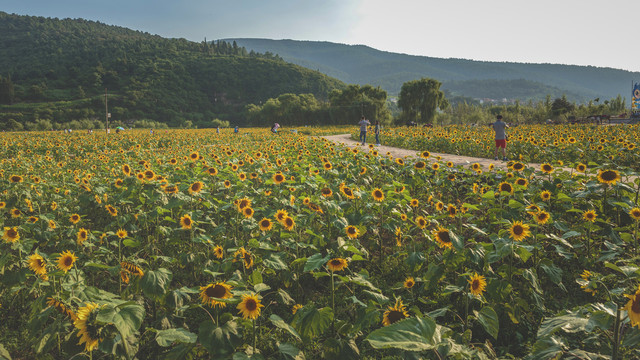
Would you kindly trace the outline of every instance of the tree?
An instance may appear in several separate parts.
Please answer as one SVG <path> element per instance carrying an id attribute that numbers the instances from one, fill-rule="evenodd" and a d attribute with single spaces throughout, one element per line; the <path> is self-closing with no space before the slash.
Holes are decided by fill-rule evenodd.
<path id="1" fill-rule="evenodd" d="M 12 105 L 15 97 L 14 85 L 11 80 L 11 77 L 4 78 L 0 77 L 0 104 L 5 104 Z"/>
<path id="2" fill-rule="evenodd" d="M 554 100 L 551 106 L 551 110 L 553 114 L 553 115 L 557 116 L 566 114 L 567 113 L 571 112 L 575 109 L 575 105 L 567 100 L 566 96 L 564 95 L 563 94 L 562 98 L 558 98 Z"/>
<path id="3" fill-rule="evenodd" d="M 433 123 L 437 109 L 444 110 L 449 106 L 444 94 L 440 89 L 441 83 L 437 80 L 426 78 L 405 82 L 402 86 L 398 101 L 398 105 L 402 110 L 402 115 L 404 119 L 411 121 L 419 120 L 423 123 Z"/>

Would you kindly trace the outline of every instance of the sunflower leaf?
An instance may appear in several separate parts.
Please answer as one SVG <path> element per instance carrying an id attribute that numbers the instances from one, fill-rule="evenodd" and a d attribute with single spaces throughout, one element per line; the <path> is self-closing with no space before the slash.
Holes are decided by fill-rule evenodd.
<path id="1" fill-rule="evenodd" d="M 494 339 L 498 339 L 499 325 L 499 321 L 498 316 L 494 309 L 489 306 L 484 306 L 479 312 L 475 312 L 479 322 L 482 326 Z"/>
<path id="2" fill-rule="evenodd" d="M 242 343 L 242 339 L 238 332 L 237 324 L 233 321 L 229 321 L 220 326 L 218 326 L 210 320 L 205 320 L 200 324 L 198 334 L 198 342 L 209 351 L 211 356 L 215 359 L 217 356 L 224 357 L 233 353 L 236 347 Z"/>
<path id="3" fill-rule="evenodd" d="M 410 351 L 422 351 L 434 349 L 436 345 L 434 337 L 436 326 L 435 321 L 429 317 L 418 318 L 417 316 L 409 319 L 402 320 L 388 326 L 372 331 L 365 339 L 374 349 L 383 349 L 392 348 Z"/>
<path id="4" fill-rule="evenodd" d="M 183 328 L 178 328 L 176 329 L 158 330 L 156 336 L 156 341 L 160 346 L 164 347 L 171 346 L 174 342 L 181 343 L 195 343 L 197 340 L 197 335 Z"/>
<path id="5" fill-rule="evenodd" d="M 290 325 L 277 315 L 276 314 L 272 314 L 269 318 L 270 321 L 277 327 L 286 331 L 300 341 L 302 340 L 300 336 L 296 330 Z"/>
<path id="6" fill-rule="evenodd" d="M 303 339 L 308 340 L 322 335 L 331 325 L 334 315 L 333 311 L 330 307 L 326 307 L 319 310 L 312 306 L 307 306 L 297 311 L 294 317 L 291 325 L 296 329 Z"/>
<path id="7" fill-rule="evenodd" d="M 159 297 L 165 294 L 165 293 L 168 288 L 174 274 L 169 270 L 164 268 L 160 268 L 154 271 L 153 270 L 147 271 L 140 281 L 140 284 L 144 294 L 150 297 Z"/>
<path id="8" fill-rule="evenodd" d="M 324 257 L 319 253 L 317 253 L 308 258 L 303 271 L 306 272 L 312 271 L 316 270 L 320 268 L 328 262 L 330 258 L 330 254 Z"/>

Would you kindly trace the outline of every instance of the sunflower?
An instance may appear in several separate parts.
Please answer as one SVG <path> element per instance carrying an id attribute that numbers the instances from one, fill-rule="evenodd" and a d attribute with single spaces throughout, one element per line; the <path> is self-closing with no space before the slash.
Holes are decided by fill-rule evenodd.
<path id="1" fill-rule="evenodd" d="M 633 326 L 638 326 L 640 329 L 640 286 L 633 295 L 624 294 L 624 296 L 631 300 L 624 306 L 623 310 L 626 310 L 630 321 Z"/>
<path id="2" fill-rule="evenodd" d="M 245 197 L 237 201 L 237 205 L 238 211 L 242 212 L 245 208 L 250 207 L 251 207 L 252 203 L 251 200 Z"/>
<path id="3" fill-rule="evenodd" d="M 216 282 L 200 288 L 200 297 L 203 305 L 204 304 L 214 308 L 217 307 L 224 308 L 227 304 L 224 302 L 218 301 L 214 299 L 227 299 L 232 297 L 231 291 L 232 287 L 224 282 Z"/>
<path id="4" fill-rule="evenodd" d="M 81 245 L 87 240 L 88 236 L 88 232 L 86 229 L 82 228 L 81 227 L 77 233 L 77 244 L 80 245 Z"/>
<path id="5" fill-rule="evenodd" d="M 71 252 L 67 250 L 59 255 L 57 267 L 66 273 L 67 272 L 73 267 L 73 265 L 77 259 L 77 258 L 74 253 Z"/>
<path id="6" fill-rule="evenodd" d="M 455 205 L 451 204 L 448 204 L 447 208 L 447 212 L 449 217 L 453 218 L 455 217 L 457 213 L 457 209 Z"/>
<path id="7" fill-rule="evenodd" d="M 84 307 L 80 307 L 77 312 L 75 321 L 74 322 L 74 326 L 79 330 L 77 335 L 80 339 L 78 345 L 85 344 L 85 351 L 91 352 L 98 347 L 100 341 L 102 341 L 101 328 L 97 322 L 97 317 L 100 305 L 93 303 L 87 303 Z"/>
<path id="8" fill-rule="evenodd" d="M 223 183 L 225 188 L 230 188 L 231 186 L 231 182 L 229 180 L 225 180 Z"/>
<path id="9" fill-rule="evenodd" d="M 401 158 L 396 158 L 395 161 L 397 164 L 403 166 L 405 164 L 403 159 Z"/>
<path id="10" fill-rule="evenodd" d="M 590 293 L 594 296 L 597 291 L 598 290 L 594 288 L 594 282 L 592 282 L 590 278 L 592 277 L 593 273 L 587 270 L 584 270 L 582 274 L 579 276 L 583 279 L 577 282 L 581 284 L 581 288 L 586 292 Z"/>
<path id="11" fill-rule="evenodd" d="M 295 315 L 298 310 L 303 308 L 303 305 L 299 304 L 295 304 L 292 308 L 292 314 L 294 314 Z"/>
<path id="12" fill-rule="evenodd" d="M 191 229 L 192 228 L 193 222 L 190 216 L 191 215 L 186 214 L 180 218 L 180 224 L 183 230 Z"/>
<path id="13" fill-rule="evenodd" d="M 286 181 L 286 179 L 284 175 L 280 173 L 277 173 L 273 175 L 273 180 L 275 184 L 280 184 Z"/>
<path id="14" fill-rule="evenodd" d="M 403 284 L 404 288 L 409 289 L 410 289 L 415 286 L 415 281 L 413 277 L 409 277 L 405 279 Z"/>
<path id="15" fill-rule="evenodd" d="M 387 311 L 384 312 L 383 316 L 383 320 L 382 322 L 384 326 L 388 326 L 396 322 L 404 319 L 410 316 L 408 313 L 400 298 L 397 298 L 394 307 L 389 306 Z"/>
<path id="16" fill-rule="evenodd" d="M 518 178 L 515 180 L 515 184 L 519 186 L 525 187 L 525 189 L 528 185 L 528 180 L 524 178 Z"/>
<path id="17" fill-rule="evenodd" d="M 431 167 L 432 167 L 433 170 L 438 170 L 440 166 L 440 164 L 438 163 L 433 163 Z"/>
<path id="18" fill-rule="evenodd" d="M 516 241 L 521 241 L 527 237 L 531 235 L 531 233 L 529 230 L 529 226 L 528 224 L 524 224 L 520 221 L 515 221 L 511 226 L 509 230 L 512 239 Z"/>
<path id="19" fill-rule="evenodd" d="M 640 208 L 636 207 L 634 208 L 632 208 L 629 212 L 630 217 L 635 220 L 637 221 L 640 220 Z"/>
<path id="20" fill-rule="evenodd" d="M 525 208 L 528 214 L 532 215 L 533 216 L 540 211 L 541 211 L 540 207 L 534 204 L 530 204 L 532 205 L 529 205 Z"/>
<path id="21" fill-rule="evenodd" d="M 118 212 L 116 208 L 111 205 L 107 205 L 105 206 L 106 210 L 110 213 L 110 215 L 114 217 L 117 216 Z"/>
<path id="22" fill-rule="evenodd" d="M 468 281 L 470 285 L 470 293 L 476 296 L 481 296 L 483 291 L 485 290 L 487 283 L 485 277 L 476 273 Z"/>
<path id="23" fill-rule="evenodd" d="M 69 219 L 72 224 L 75 224 L 79 222 L 81 218 L 80 215 L 76 214 L 72 214 Z"/>
<path id="24" fill-rule="evenodd" d="M 378 188 L 375 188 L 371 193 L 375 201 L 382 202 L 384 199 L 384 194 L 382 190 Z"/>
<path id="25" fill-rule="evenodd" d="M 512 166 L 512 169 L 515 171 L 520 171 L 524 170 L 525 167 L 523 163 L 519 162 L 514 162 Z"/>
<path id="26" fill-rule="evenodd" d="M 4 230 L 3 239 L 7 242 L 11 243 L 15 242 L 20 239 L 20 236 L 17 227 L 4 227 Z"/>
<path id="27" fill-rule="evenodd" d="M 123 229 L 119 229 L 116 233 L 117 236 L 121 239 L 123 239 L 127 237 L 128 235 L 127 231 Z"/>
<path id="28" fill-rule="evenodd" d="M 451 249 L 453 246 L 452 240 L 450 236 L 449 230 L 440 226 L 439 225 L 438 229 L 432 231 L 432 233 L 436 240 L 438 244 L 441 248 L 447 248 Z"/>
<path id="29" fill-rule="evenodd" d="M 549 174 L 553 172 L 554 170 L 553 166 L 547 163 L 543 163 L 542 165 L 541 163 L 541 168 L 540 168 L 543 173 Z"/>
<path id="30" fill-rule="evenodd" d="M 548 212 L 541 210 L 533 215 L 537 223 L 541 225 L 543 225 L 547 223 L 550 219 L 550 215 Z"/>
<path id="31" fill-rule="evenodd" d="M 321 188 L 321 193 L 323 197 L 328 198 L 332 196 L 333 194 L 332 190 L 330 188 L 326 187 L 325 186 L 322 190 Z"/>
<path id="32" fill-rule="evenodd" d="M 578 163 L 575 168 L 576 171 L 579 172 L 584 173 L 586 171 L 587 167 L 585 164 L 579 163 Z"/>
<path id="33" fill-rule="evenodd" d="M 49 220 L 48 223 L 49 228 L 52 229 L 56 229 L 56 227 L 57 227 L 55 222 L 53 220 Z"/>
<path id="34" fill-rule="evenodd" d="M 350 225 L 346 227 L 345 230 L 346 233 L 349 238 L 357 238 L 359 234 L 359 230 L 354 226 Z"/>
<path id="35" fill-rule="evenodd" d="M 255 320 L 259 315 L 260 317 L 261 310 L 260 308 L 264 306 L 255 294 L 247 294 L 242 296 L 242 300 L 237 306 L 238 311 L 239 309 L 239 314 L 241 314 L 245 320 L 248 319 Z"/>
<path id="36" fill-rule="evenodd" d="M 136 276 L 140 277 L 144 276 L 144 272 L 141 268 L 134 264 L 126 261 L 124 261 L 120 264 L 122 269 L 131 273 Z"/>
<path id="37" fill-rule="evenodd" d="M 549 201 L 551 197 L 551 193 L 549 191 L 545 190 L 540 193 L 541 200 L 542 199 L 544 201 Z"/>
<path id="38" fill-rule="evenodd" d="M 444 203 L 442 201 L 438 201 L 435 206 L 438 211 L 442 211 L 444 208 Z"/>
<path id="39" fill-rule="evenodd" d="M 123 166 L 122 164 L 122 171 L 125 176 L 130 176 L 132 172 L 131 168 L 128 164 L 124 164 Z"/>
<path id="40" fill-rule="evenodd" d="M 591 222 L 595 222 L 595 220 L 597 216 L 596 212 L 593 210 L 587 210 L 589 211 L 585 211 L 582 216 L 584 220 Z"/>
<path id="41" fill-rule="evenodd" d="M 513 196 L 514 190 L 513 186 L 509 183 L 505 182 L 503 182 L 499 184 L 498 189 L 499 187 L 499 192 L 502 193 L 504 192 L 509 194 Z"/>
<path id="42" fill-rule="evenodd" d="M 289 231 L 293 230 L 295 226 L 295 222 L 293 218 L 288 216 L 284 218 L 284 219 L 282 222 L 283 227 L 288 231 Z"/>
<path id="43" fill-rule="evenodd" d="M 430 156 L 430 152 L 428 151 L 425 151 L 421 152 L 420 156 L 425 159 L 429 158 Z"/>
<path id="44" fill-rule="evenodd" d="M 11 175 L 9 179 L 11 183 L 16 183 L 23 182 L 23 177 L 18 175 Z"/>
<path id="45" fill-rule="evenodd" d="M 411 199 L 410 204 L 411 207 L 415 207 L 414 208 L 419 206 L 419 200 L 417 199 Z"/>
<path id="46" fill-rule="evenodd" d="M 242 211 L 242 212 L 246 219 L 247 218 L 252 218 L 254 214 L 254 210 L 250 207 L 245 207 Z"/>
<path id="47" fill-rule="evenodd" d="M 418 170 L 421 170 L 426 168 L 426 163 L 423 161 L 418 161 L 414 164 L 414 168 Z"/>
<path id="48" fill-rule="evenodd" d="M 224 257 L 224 250 L 221 245 L 216 245 L 213 250 L 213 252 L 216 257 L 216 258 L 221 259 Z"/>
<path id="49" fill-rule="evenodd" d="M 44 259 L 40 254 L 36 253 L 35 253 L 28 258 L 28 265 L 31 270 L 37 275 L 38 275 L 45 280 L 46 280 L 47 276 L 46 263 Z"/>
<path id="50" fill-rule="evenodd" d="M 606 184 L 608 184 L 615 185 L 617 181 L 621 179 L 618 171 L 614 170 L 600 170 L 597 176 L 599 182 Z"/>
<path id="51" fill-rule="evenodd" d="M 190 153 L 189 158 L 191 161 L 195 161 L 199 159 L 200 157 L 199 153 L 197 151 L 193 151 L 195 152 Z"/>
<path id="52" fill-rule="evenodd" d="M 352 190 L 349 188 L 345 186 L 344 186 L 339 190 L 349 199 L 354 199 L 355 197 L 355 196 Z"/>
<path id="53" fill-rule="evenodd" d="M 59 312 L 64 315 L 68 317 L 74 322 L 77 318 L 76 314 L 62 302 L 52 297 L 48 297 L 47 300 L 47 305 L 54 308 Z"/>
<path id="54" fill-rule="evenodd" d="M 202 189 L 204 185 L 202 182 L 198 181 L 197 181 L 190 186 L 188 190 L 189 194 L 199 193 Z"/>
<path id="55" fill-rule="evenodd" d="M 284 223 L 285 218 L 289 217 L 288 216 L 288 212 L 285 210 L 278 210 L 275 215 L 276 220 L 282 224 Z"/>
<path id="56" fill-rule="evenodd" d="M 169 185 L 164 187 L 164 192 L 167 194 L 177 194 L 178 192 L 178 187 L 175 185 Z"/>
<path id="57" fill-rule="evenodd" d="M 424 229 L 426 227 L 427 223 L 426 219 L 424 217 L 420 216 L 419 216 L 415 219 L 416 227 L 417 225 L 420 229 Z"/>
<path id="58" fill-rule="evenodd" d="M 2 209 L 6 207 L 6 202 L 0 202 L 0 209 Z"/>
<path id="59" fill-rule="evenodd" d="M 213 167 L 211 167 L 207 169 L 207 172 L 210 176 L 214 176 L 218 174 L 218 172 L 217 168 Z"/>
<path id="60" fill-rule="evenodd" d="M 272 224 L 271 220 L 267 218 L 263 218 L 263 219 L 259 221 L 259 226 L 261 231 L 267 231 L 271 229 L 272 228 Z"/>
<path id="61" fill-rule="evenodd" d="M 341 271 L 347 267 L 348 263 L 346 259 L 340 258 L 333 258 L 327 262 L 327 266 L 331 272 Z"/>
<path id="62" fill-rule="evenodd" d="M 405 191 L 405 186 L 399 186 L 401 187 L 397 187 L 393 190 L 397 193 L 401 193 Z"/>

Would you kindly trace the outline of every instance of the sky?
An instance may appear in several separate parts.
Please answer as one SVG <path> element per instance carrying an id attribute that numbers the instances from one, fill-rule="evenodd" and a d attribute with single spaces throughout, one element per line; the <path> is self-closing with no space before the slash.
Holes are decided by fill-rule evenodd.
<path id="1" fill-rule="evenodd" d="M 138 30 L 170 38 L 184 38 L 195 41 L 235 38 L 256 38 L 306 40 L 365 45 L 385 51 L 442 58 L 453 58 L 505 62 L 571 64 L 613 68 L 640 72 L 640 59 L 635 27 L 639 5 L 634 1 L 520 0 L 438 0 L 224 0 L 0 0 L 0 11 L 17 14 L 58 18 L 81 18 Z"/>

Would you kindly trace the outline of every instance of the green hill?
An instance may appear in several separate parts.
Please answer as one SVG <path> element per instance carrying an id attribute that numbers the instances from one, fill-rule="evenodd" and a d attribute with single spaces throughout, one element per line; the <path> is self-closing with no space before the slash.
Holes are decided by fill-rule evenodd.
<path id="1" fill-rule="evenodd" d="M 9 119 L 24 123 L 46 120 L 54 123 L 87 119 L 104 119 L 104 93 L 107 88 L 109 95 L 109 108 L 113 119 L 125 122 L 141 119 L 151 119 L 177 126 L 188 120 L 205 127 L 214 117 L 242 124 L 246 104 L 258 103 L 285 93 L 311 93 L 324 100 L 332 89 L 345 87 L 342 82 L 312 70 L 286 62 L 277 56 L 248 51 L 232 42 L 193 42 L 182 39 L 169 39 L 147 33 L 80 19 L 61 19 L 14 15 L 0 12 L 0 116 L 0 128 L 5 128 Z"/>
<path id="2" fill-rule="evenodd" d="M 570 100 L 581 101 L 597 98 L 614 98 L 619 94 L 630 98 L 630 81 L 640 79 L 640 72 L 631 72 L 618 69 L 568 65 L 478 61 L 459 59 L 448 59 L 401 54 L 381 51 L 362 45 L 349 45 L 326 42 L 258 39 L 226 39 L 226 41 L 234 41 L 240 46 L 259 52 L 269 52 L 277 54 L 287 61 L 319 71 L 348 83 L 379 85 L 391 94 L 398 94 L 401 87 L 404 82 L 425 77 L 435 78 L 443 83 L 442 89 L 448 90 L 457 95 L 480 98 L 537 100 L 542 99 L 548 94 L 559 98 L 564 92 Z"/>

